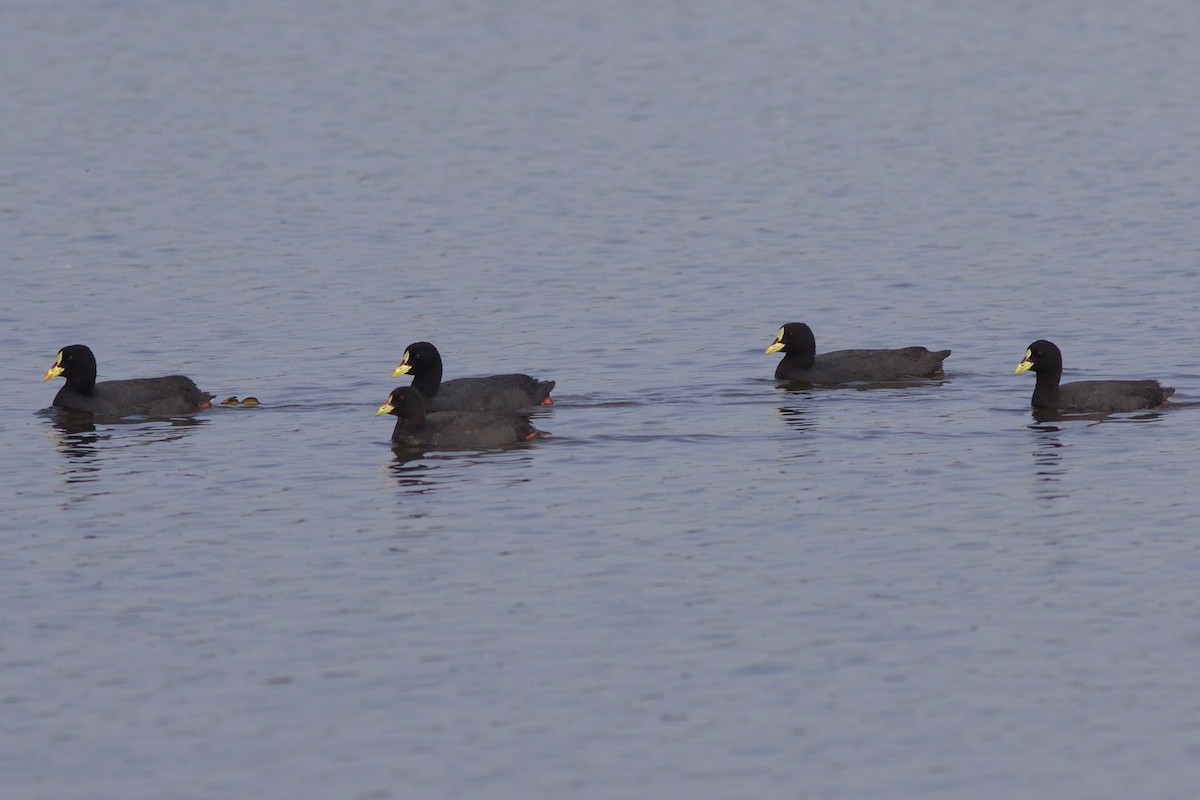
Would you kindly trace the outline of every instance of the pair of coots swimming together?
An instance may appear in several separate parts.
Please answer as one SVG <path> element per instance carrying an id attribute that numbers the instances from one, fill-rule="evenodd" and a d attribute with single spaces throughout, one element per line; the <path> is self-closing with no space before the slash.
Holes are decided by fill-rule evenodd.
<path id="1" fill-rule="evenodd" d="M 888 350 L 843 350 L 816 355 L 814 335 L 805 323 L 789 323 L 780 328 L 775 339 L 765 352 L 769 354 L 781 351 L 785 353 L 775 372 L 776 380 L 799 381 L 817 384 L 863 381 L 891 381 L 936 377 L 944 375 L 942 363 L 951 353 L 950 349 L 932 352 L 922 346 Z M 1173 388 L 1161 386 L 1156 380 L 1100 380 L 1060 383 L 1063 366 L 1061 351 L 1055 344 L 1046 340 L 1037 340 L 1028 347 L 1014 374 L 1032 370 L 1037 376 L 1031 404 L 1034 409 L 1064 412 L 1128 412 L 1162 405 L 1174 392 Z"/>
<path id="2" fill-rule="evenodd" d="M 549 395 L 555 386 L 555 381 L 540 381 L 524 374 L 510 374 L 442 380 L 443 365 L 439 351 L 430 342 L 418 342 L 407 346 L 400 363 L 393 372 L 393 378 L 410 373 L 413 377 L 412 385 L 394 389 L 375 415 L 390 414 L 398 418 L 392 434 L 392 443 L 409 447 L 435 449 L 487 448 L 533 440 L 540 435 L 527 416 L 517 410 L 554 403 Z"/>
<path id="3" fill-rule="evenodd" d="M 396 388 L 377 412 L 398 418 L 391 438 L 394 444 L 432 449 L 488 448 L 530 440 L 540 435 L 520 409 L 552 404 L 550 394 L 555 384 L 518 373 L 442 381 L 443 364 L 437 348 L 425 341 L 409 345 L 392 376 L 413 375 L 412 386 Z M 96 382 L 97 366 L 90 348 L 78 344 L 63 348 L 43 378 L 63 377 L 66 382 L 53 401 L 54 406 L 109 417 L 136 415 L 167 416 L 190 414 L 210 406 L 213 395 L 200 391 L 191 380 L 183 376 Z M 776 380 L 817 384 L 899 381 L 943 376 L 942 362 L 952 353 L 948 350 L 932 352 L 923 347 L 842 350 L 817 355 L 812 330 L 802 322 L 783 325 L 765 353 L 785 353 L 775 372 Z M 1057 345 L 1040 339 L 1030 345 L 1014 373 L 1032 370 L 1037 378 L 1031 404 L 1036 409 L 1070 412 L 1126 412 L 1163 405 L 1175 391 L 1152 380 L 1108 380 L 1061 383 L 1062 357 Z"/>

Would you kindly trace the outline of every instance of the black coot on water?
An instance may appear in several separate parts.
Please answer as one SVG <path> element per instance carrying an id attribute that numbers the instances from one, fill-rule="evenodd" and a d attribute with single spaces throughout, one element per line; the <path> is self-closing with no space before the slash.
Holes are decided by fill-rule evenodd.
<path id="1" fill-rule="evenodd" d="M 504 446 L 532 440 L 540 435 L 525 415 L 517 412 L 426 412 L 423 400 L 419 392 L 411 387 L 399 387 L 390 394 L 387 401 L 377 409 L 376 415 L 390 414 L 398 418 L 391 437 L 394 444 L 425 449 L 482 449 Z"/>
<path id="2" fill-rule="evenodd" d="M 1039 340 L 1032 343 L 1015 369 L 1014 375 L 1030 370 L 1036 374 L 1036 382 L 1030 405 L 1037 409 L 1077 412 L 1123 412 L 1155 407 L 1164 404 L 1175 390 L 1169 387 L 1163 387 L 1157 380 L 1098 380 L 1060 383 L 1063 366 L 1061 351 L 1055 344 L 1046 340 Z"/>
<path id="3" fill-rule="evenodd" d="M 524 374 L 509 374 L 442 380 L 443 366 L 440 354 L 435 346 L 428 342 L 415 342 L 406 348 L 402 360 L 392 373 L 395 378 L 407 373 L 413 376 L 412 387 L 419 391 L 428 411 L 505 411 L 552 404 L 550 393 L 555 385 L 555 381 L 540 381 Z"/>
<path id="4" fill-rule="evenodd" d="M 192 380 L 182 375 L 97 382 L 97 367 L 94 355 L 86 345 L 74 344 L 60 350 L 53 364 L 44 375 L 44 380 L 61 376 L 66 381 L 53 400 L 53 406 L 92 413 L 99 416 L 120 417 L 135 415 L 160 416 L 186 415 L 209 407 L 214 396 L 198 389 Z"/>
<path id="5" fill-rule="evenodd" d="M 951 354 L 951 350 L 931 351 L 924 347 L 914 346 L 897 349 L 854 349 L 834 351 L 817 355 L 814 335 L 808 324 L 792 322 L 781 327 L 774 340 L 765 350 L 766 355 L 782 351 L 785 355 L 776 368 L 775 375 L 776 380 L 801 381 L 820 384 L 865 381 L 895 381 L 944 376 L 942 362 Z"/>

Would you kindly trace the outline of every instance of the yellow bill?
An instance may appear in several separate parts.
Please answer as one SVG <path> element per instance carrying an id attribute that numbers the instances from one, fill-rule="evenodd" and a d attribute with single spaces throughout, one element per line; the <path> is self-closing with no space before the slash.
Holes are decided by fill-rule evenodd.
<path id="1" fill-rule="evenodd" d="M 411 369 L 411 365 L 409 362 L 409 355 L 408 351 L 405 351 L 401 362 L 393 371 L 392 377 L 398 377 L 409 372 Z"/>
<path id="2" fill-rule="evenodd" d="M 389 400 L 389 401 L 380 406 L 376 413 L 376 416 L 387 414 L 393 411 L 394 407 Z"/>
<path id="3" fill-rule="evenodd" d="M 64 369 L 61 364 L 63 356 L 62 352 L 60 350 L 56 357 L 55 363 L 45 372 L 43 380 L 48 380 L 57 377 L 63 373 Z"/>
<path id="4" fill-rule="evenodd" d="M 784 346 L 783 340 L 784 332 L 783 328 L 780 328 L 775 339 L 765 350 L 765 354 L 771 354 L 780 351 Z"/>
<path id="5" fill-rule="evenodd" d="M 1015 369 L 1014 374 L 1020 374 L 1030 369 L 1033 365 L 1031 350 L 1027 349 L 1023 360 L 1019 362 Z"/>

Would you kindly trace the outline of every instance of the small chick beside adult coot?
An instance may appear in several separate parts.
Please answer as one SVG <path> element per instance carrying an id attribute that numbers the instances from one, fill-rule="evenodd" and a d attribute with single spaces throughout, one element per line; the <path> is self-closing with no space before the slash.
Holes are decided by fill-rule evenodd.
<path id="1" fill-rule="evenodd" d="M 1015 375 L 1032 369 L 1037 376 L 1031 404 L 1034 408 L 1072 412 L 1123 412 L 1155 407 L 1163 404 L 1175 392 L 1173 388 L 1161 386 L 1157 380 L 1101 380 L 1060 383 L 1063 366 L 1061 351 L 1055 344 L 1046 340 L 1039 340 L 1032 343 L 1015 369 Z"/>
<path id="2" fill-rule="evenodd" d="M 426 413 L 423 399 L 420 393 L 411 387 L 398 387 L 389 396 L 387 401 L 377 410 L 376 415 L 391 414 L 397 418 L 391 439 L 394 444 L 427 449 L 484 449 L 530 441 L 540 435 L 525 415 L 517 412 L 462 412 L 450 411 Z"/>
<path id="3" fill-rule="evenodd" d="M 198 389 L 192 380 L 180 374 L 163 377 L 96 382 L 97 367 L 94 355 L 86 345 L 74 344 L 60 350 L 53 365 L 45 372 L 44 381 L 61 375 L 66 381 L 53 400 L 53 406 L 87 412 L 102 416 L 119 417 L 132 415 L 165 416 L 190 414 L 209 407 L 214 396 Z"/>
<path id="4" fill-rule="evenodd" d="M 395 378 L 407 373 L 413 375 L 412 387 L 420 392 L 427 410 L 431 412 L 454 411 L 508 411 L 553 403 L 550 394 L 555 385 L 555 381 L 539 381 L 525 374 L 510 374 L 442 380 L 443 368 L 441 356 L 436 347 L 428 342 L 415 342 L 406 348 L 402 360 L 392 373 Z"/>
<path id="5" fill-rule="evenodd" d="M 808 324 L 792 322 L 781 327 L 774 340 L 765 350 L 766 355 L 781 351 L 786 354 L 776 367 L 775 376 L 776 380 L 803 381 L 814 383 L 841 383 L 859 381 L 891 381 L 944 376 L 942 362 L 951 354 L 951 350 L 931 351 L 924 347 L 915 346 L 896 349 L 855 349 L 835 351 L 817 355 L 814 335 Z"/>

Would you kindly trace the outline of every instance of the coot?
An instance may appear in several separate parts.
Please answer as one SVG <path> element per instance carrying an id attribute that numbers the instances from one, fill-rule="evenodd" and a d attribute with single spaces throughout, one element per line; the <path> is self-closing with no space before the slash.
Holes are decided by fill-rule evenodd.
<path id="1" fill-rule="evenodd" d="M 401 363 L 394 369 L 393 378 L 407 373 L 414 375 L 411 386 L 419 390 L 428 411 L 506 411 L 553 403 L 550 394 L 555 385 L 555 381 L 540 381 L 524 374 L 510 374 L 442 380 L 443 367 L 440 354 L 435 346 L 428 342 L 415 342 L 406 348 Z"/>
<path id="2" fill-rule="evenodd" d="M 951 350 L 930 351 L 924 347 L 915 346 L 896 349 L 856 349 L 835 351 L 817 355 L 814 335 L 807 323 L 787 323 L 780 328 L 775 339 L 765 350 L 766 355 L 781 351 L 786 354 L 775 369 L 776 380 L 803 381 L 814 383 L 841 383 L 857 381 L 892 381 L 944 376 L 942 362 L 951 354 Z"/>
<path id="3" fill-rule="evenodd" d="M 96 382 L 97 367 L 94 355 L 86 345 L 74 344 L 60 350 L 53 364 L 44 375 L 44 381 L 61 375 L 66 381 L 53 400 L 53 406 L 88 412 L 100 416 L 119 417 L 133 415 L 166 416 L 190 414 L 208 407 L 214 396 L 199 390 L 192 380 L 182 375 L 173 375 L 163 377 Z"/>
<path id="4" fill-rule="evenodd" d="M 1037 376 L 1031 403 L 1034 408 L 1074 412 L 1122 412 L 1154 407 L 1163 404 L 1175 392 L 1173 388 L 1161 386 L 1157 380 L 1101 380 L 1060 383 L 1063 365 L 1061 351 L 1055 344 L 1046 340 L 1039 340 L 1032 343 L 1015 369 L 1015 375 L 1032 369 Z"/>
<path id="5" fill-rule="evenodd" d="M 510 411 L 502 412 L 466 412 L 448 411 L 427 413 L 420 392 L 411 387 L 398 387 L 389 396 L 387 401 L 377 410 L 376 415 L 390 414 L 398 418 L 391 437 L 394 444 L 427 449 L 483 449 L 508 445 L 531 440 L 540 435 L 524 414 Z"/>

